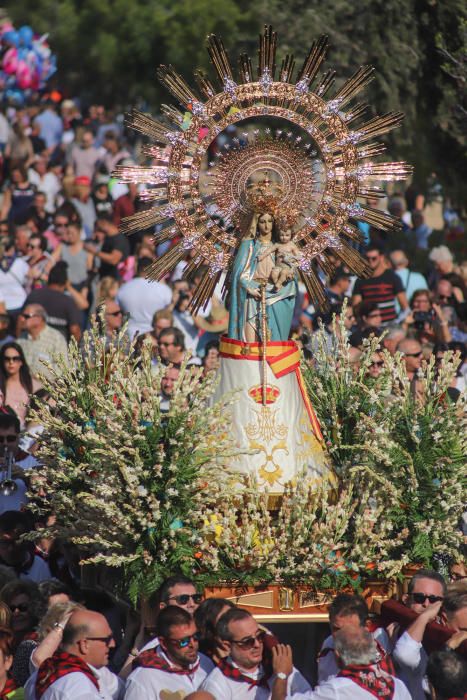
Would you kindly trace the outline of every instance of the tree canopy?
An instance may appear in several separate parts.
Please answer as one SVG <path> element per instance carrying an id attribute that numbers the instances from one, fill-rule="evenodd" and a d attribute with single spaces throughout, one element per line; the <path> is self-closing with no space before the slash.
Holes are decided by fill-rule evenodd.
<path id="1" fill-rule="evenodd" d="M 459 173 L 466 170 L 465 113 L 465 70 L 467 9 L 463 0 L 362 0 L 358 3 L 346 0 L 324 3 L 320 0 L 260 0 L 253 5 L 244 0 L 114 0 L 25 0 L 11 7 L 10 13 L 16 24 L 30 24 L 40 31 L 48 33 L 59 64 L 58 82 L 66 93 L 124 108 L 140 103 L 155 111 L 168 97 L 155 78 L 156 67 L 161 63 L 172 64 L 189 80 L 195 67 L 210 68 L 204 45 L 206 36 L 213 32 L 221 35 L 233 60 L 243 50 L 255 58 L 257 39 L 264 23 L 272 23 L 279 35 L 279 56 L 293 51 L 299 64 L 313 40 L 322 33 L 330 35 L 331 48 L 327 66 L 336 69 L 338 81 L 348 77 L 359 65 L 370 64 L 376 67 L 375 79 L 369 89 L 369 100 L 379 113 L 390 110 L 402 110 L 406 116 L 405 125 L 391 136 L 391 155 L 408 159 L 416 168 L 416 178 L 421 183 L 435 170 L 452 192 L 461 188 Z"/>

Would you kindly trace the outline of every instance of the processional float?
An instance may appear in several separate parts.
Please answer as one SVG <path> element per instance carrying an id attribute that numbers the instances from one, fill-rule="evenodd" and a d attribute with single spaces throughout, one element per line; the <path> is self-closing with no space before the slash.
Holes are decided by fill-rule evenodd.
<path id="1" fill-rule="evenodd" d="M 207 49 L 216 74 L 213 80 L 200 71 L 195 71 L 196 91 L 170 66 L 160 66 L 157 76 L 175 98 L 179 106 L 163 105 L 158 119 L 134 109 L 127 124 L 154 142 L 143 151 L 153 165 L 120 167 L 115 174 L 122 182 L 145 184 L 140 197 L 149 208 L 123 220 L 121 231 L 128 233 L 157 226 L 156 243 L 179 240 L 149 268 L 148 277 L 155 280 L 164 277 L 191 252 L 183 277 L 199 279 L 191 304 L 193 314 L 208 304 L 214 293 L 226 297 L 230 315 L 228 335 L 222 338 L 219 395 L 239 389 L 239 397 L 233 408 L 232 430 L 246 453 L 238 462 L 239 471 L 254 472 L 260 484 L 279 496 L 286 482 L 303 473 L 317 481 L 334 479 L 324 448 L 319 425 L 302 383 L 299 348 L 289 338 L 299 279 L 316 305 L 326 307 L 326 296 L 319 272 L 332 276 L 336 260 L 361 277 L 370 274 L 365 260 L 356 248 L 363 240 L 356 221 L 363 221 L 385 231 L 397 226 L 397 219 L 362 202 L 385 196 L 378 183 L 405 179 L 412 169 L 404 162 L 375 162 L 386 148 L 377 138 L 400 125 L 403 115 L 395 112 L 373 117 L 367 104 L 357 101 L 357 97 L 373 78 L 373 67 L 363 66 L 337 88 L 334 70 L 319 75 L 329 45 L 326 36 L 314 42 L 298 72 L 292 54 L 276 64 L 277 35 L 267 25 L 259 40 L 258 63 L 255 68 L 247 54 L 240 55 L 236 72 L 220 38 L 208 36 Z"/>

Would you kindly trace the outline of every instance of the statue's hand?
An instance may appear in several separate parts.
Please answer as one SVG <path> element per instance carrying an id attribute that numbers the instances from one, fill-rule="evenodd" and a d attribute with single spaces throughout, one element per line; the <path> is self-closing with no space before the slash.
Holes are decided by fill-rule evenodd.
<path id="1" fill-rule="evenodd" d="M 261 293 L 259 289 L 257 288 L 249 288 L 248 291 L 249 294 L 256 299 L 259 300 L 261 299 Z"/>

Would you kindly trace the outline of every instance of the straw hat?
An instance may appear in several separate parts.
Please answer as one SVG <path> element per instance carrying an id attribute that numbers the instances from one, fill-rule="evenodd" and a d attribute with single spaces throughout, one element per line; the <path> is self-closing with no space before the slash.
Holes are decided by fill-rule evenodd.
<path id="1" fill-rule="evenodd" d="M 222 333 L 226 331 L 228 327 L 229 318 L 229 314 L 224 305 L 219 305 L 217 306 L 213 306 L 209 314 L 206 318 L 202 317 L 198 317 L 197 322 L 198 327 L 205 331 L 213 333 Z"/>

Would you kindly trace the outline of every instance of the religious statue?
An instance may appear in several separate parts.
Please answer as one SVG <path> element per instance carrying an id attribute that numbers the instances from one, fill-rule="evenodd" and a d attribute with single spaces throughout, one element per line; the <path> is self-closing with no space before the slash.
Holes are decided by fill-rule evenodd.
<path id="1" fill-rule="evenodd" d="M 240 397 L 232 408 L 231 425 L 238 444 L 245 447 L 244 458 L 236 463 L 240 472 L 255 473 L 260 484 L 279 494 L 290 480 L 304 474 L 318 482 L 332 478 L 320 429 L 301 377 L 299 347 L 289 338 L 299 279 L 316 306 L 326 307 L 326 295 L 318 269 L 331 276 L 337 259 L 359 276 L 371 274 L 367 264 L 355 245 L 362 237 L 354 221 L 360 220 L 388 232 L 397 222 L 393 217 L 362 202 L 380 194 L 381 180 L 404 180 L 411 171 L 405 162 L 381 162 L 376 158 L 385 148 L 373 139 L 397 126 L 403 116 L 397 113 L 366 117 L 357 95 L 372 77 L 372 67 L 364 66 L 336 89 L 326 73 L 319 79 L 319 73 L 327 48 L 327 38 L 319 38 L 311 47 L 301 67 L 295 73 L 295 60 L 288 54 L 281 63 L 276 61 L 277 35 L 268 26 L 260 38 L 257 67 L 243 54 L 236 72 L 221 41 L 215 36 L 208 37 L 208 53 L 222 87 L 218 93 L 207 75 L 196 73 L 196 90 L 170 66 L 161 66 L 157 75 L 178 101 L 178 107 L 164 105 L 162 121 L 135 109 L 130 119 L 131 126 L 165 148 L 164 161 L 152 166 L 121 166 L 116 173 L 122 181 L 148 183 L 140 198 L 155 205 L 123 220 L 122 230 L 128 233 L 157 226 L 156 240 L 159 244 L 173 239 L 173 245 L 148 268 L 149 278 L 162 279 L 193 251 L 183 275 L 191 278 L 198 272 L 190 308 L 195 315 L 218 290 L 227 295 L 230 315 L 228 334 L 221 339 L 219 395 L 235 393 Z"/>
<path id="2" fill-rule="evenodd" d="M 296 269 L 292 268 L 291 255 L 298 256 L 299 252 L 295 245 L 286 239 L 291 237 L 290 229 L 278 230 L 274 216 L 269 212 L 254 215 L 249 237 L 243 240 L 234 261 L 231 282 L 230 311 L 228 337 L 244 341 L 252 342 L 261 340 L 261 314 L 260 310 L 261 292 L 261 285 L 265 285 L 267 316 L 268 340 L 277 341 L 288 339 L 290 331 L 298 287 L 298 277 Z"/>

